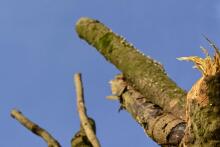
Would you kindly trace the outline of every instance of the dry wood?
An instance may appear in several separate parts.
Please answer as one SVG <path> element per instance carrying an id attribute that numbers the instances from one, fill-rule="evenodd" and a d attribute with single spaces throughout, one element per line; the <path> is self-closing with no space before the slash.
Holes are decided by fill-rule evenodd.
<path id="1" fill-rule="evenodd" d="M 84 128 L 86 135 L 93 146 L 94 147 L 100 147 L 100 144 L 98 139 L 95 134 L 91 125 L 89 122 L 88 116 L 87 116 L 86 112 L 86 108 L 84 102 L 83 87 L 81 78 L 81 74 L 80 73 L 76 73 L 78 74 L 75 74 L 74 78 L 75 82 L 76 93 L 77 97 L 77 108 L 79 115 L 82 127 Z"/>
<path id="2" fill-rule="evenodd" d="M 15 109 L 14 108 L 11 112 L 11 116 L 21 123 L 21 124 L 33 133 L 39 136 L 43 139 L 45 140 L 48 145 L 48 147 L 61 147 L 61 146 L 57 140 L 44 129 L 39 126 L 30 120 L 26 117 L 19 111 Z"/>

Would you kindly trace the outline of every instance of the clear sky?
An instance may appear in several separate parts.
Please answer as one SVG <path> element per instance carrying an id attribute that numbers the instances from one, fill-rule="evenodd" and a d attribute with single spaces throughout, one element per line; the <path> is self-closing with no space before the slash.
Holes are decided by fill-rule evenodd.
<path id="1" fill-rule="evenodd" d="M 76 109 L 75 94 L 72 78 L 73 74 L 80 71 L 83 75 L 86 103 L 89 115 L 95 119 L 97 124 L 98 136 L 103 147 L 158 147 L 155 143 L 144 134 L 143 130 L 132 118 L 127 112 L 123 111 L 119 113 L 117 111 L 119 107 L 118 102 L 109 101 L 105 97 L 110 94 L 110 89 L 108 83 L 119 72 L 114 66 L 110 64 L 92 47 L 85 42 L 79 39 L 74 29 L 74 25 L 79 18 L 83 16 L 94 18 L 99 20 L 108 26 L 115 32 L 123 36 L 143 52 L 148 55 L 161 62 L 164 66 L 168 74 L 178 85 L 187 90 L 189 90 L 193 83 L 200 77 L 200 73 L 192 68 L 191 63 L 177 61 L 175 58 L 190 55 L 196 55 L 203 56 L 199 46 L 210 47 L 202 36 L 204 34 L 214 41 L 218 45 L 220 45 L 220 1 L 216 0 L 186 0 L 184 1 L 172 0 L 92 0 L 0 0 L 0 115 L 0 147 L 45 147 L 46 145 L 42 139 L 32 134 L 17 122 L 10 117 L 10 109 L 17 108 L 32 120 L 52 133 L 60 142 L 65 147 L 70 146 L 70 141 L 75 132 L 79 129 L 79 121 Z M 209 51 L 213 54 L 213 49 Z"/>

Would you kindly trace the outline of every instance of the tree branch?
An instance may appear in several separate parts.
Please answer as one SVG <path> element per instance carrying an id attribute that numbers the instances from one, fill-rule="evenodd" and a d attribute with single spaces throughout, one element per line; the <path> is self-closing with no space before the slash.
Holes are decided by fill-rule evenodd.
<path id="1" fill-rule="evenodd" d="M 76 92 L 77 98 L 77 107 L 81 123 L 82 126 L 86 134 L 86 135 L 93 146 L 94 147 L 100 147 L 100 144 L 97 137 L 96 136 L 94 131 L 93 130 L 92 126 L 89 121 L 88 117 L 86 113 L 86 108 L 84 104 L 83 88 L 81 79 L 81 75 L 82 74 L 78 73 L 77 74 L 76 73 L 74 77 L 75 83 Z"/>
<path id="2" fill-rule="evenodd" d="M 163 146 L 178 146 L 182 139 L 184 135 L 184 131 L 186 126 L 184 121 L 178 118 L 172 114 L 167 112 L 165 112 L 158 106 L 146 100 L 148 99 L 143 96 L 143 95 L 136 91 L 130 86 L 128 84 L 125 80 L 122 75 L 117 75 L 114 80 L 110 81 L 113 96 L 108 97 L 108 98 L 113 99 L 117 99 L 121 102 L 121 107 L 127 110 L 139 124 L 143 127 L 146 134 L 159 144 Z"/>
<path id="3" fill-rule="evenodd" d="M 52 135 L 51 135 L 45 130 L 33 122 L 31 121 L 23 115 L 20 111 L 13 109 L 11 112 L 11 116 L 21 123 L 21 124 L 33 133 L 39 136 L 45 140 L 48 145 L 48 147 L 61 147 L 61 146 L 57 140 L 52 137 Z"/>
<path id="4" fill-rule="evenodd" d="M 74 147 L 93 147 L 90 141 L 89 141 L 84 129 L 82 126 L 82 124 L 81 122 L 80 129 L 74 136 L 71 141 L 71 146 Z M 92 118 L 87 118 L 89 119 L 89 123 L 90 123 L 94 132 L 95 133 L 96 133 L 96 129 L 95 122 Z"/>
<path id="5" fill-rule="evenodd" d="M 134 46 L 129 43 L 123 38 L 119 36 L 114 33 L 108 28 L 98 21 L 88 18 L 80 18 L 76 24 L 76 30 L 79 36 L 93 46 L 109 61 L 113 64 L 120 70 L 121 70 L 128 83 L 137 90 L 144 95 L 147 99 L 153 103 L 158 105 L 164 109 L 164 110 L 172 113 L 183 120 L 185 116 L 185 106 L 186 92 L 177 86 L 167 75 L 164 71 L 163 67 L 158 63 L 154 60 L 149 57 L 145 56 L 137 50 Z"/>

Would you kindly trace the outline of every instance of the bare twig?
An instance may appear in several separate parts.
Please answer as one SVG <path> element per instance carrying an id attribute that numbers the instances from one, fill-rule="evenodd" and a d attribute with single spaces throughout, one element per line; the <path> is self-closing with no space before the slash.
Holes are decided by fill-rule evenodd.
<path id="1" fill-rule="evenodd" d="M 77 107 L 81 123 L 89 140 L 93 146 L 94 147 L 100 147 L 100 145 L 99 141 L 94 132 L 90 123 L 89 122 L 88 116 L 87 116 L 86 112 L 86 108 L 84 103 L 83 88 L 81 79 L 81 75 L 80 73 L 76 73 L 74 77 L 76 90 L 77 100 Z"/>
<path id="2" fill-rule="evenodd" d="M 21 124 L 33 133 L 39 136 L 45 140 L 47 142 L 48 146 L 49 147 L 61 147 L 61 146 L 58 141 L 51 136 L 48 132 L 33 122 L 31 121 L 26 117 L 19 111 L 15 109 L 14 108 L 11 112 L 11 116 L 21 123 Z"/>

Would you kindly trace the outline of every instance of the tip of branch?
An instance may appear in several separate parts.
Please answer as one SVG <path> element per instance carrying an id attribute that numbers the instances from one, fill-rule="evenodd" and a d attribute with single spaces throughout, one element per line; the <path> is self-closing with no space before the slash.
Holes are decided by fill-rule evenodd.
<path id="1" fill-rule="evenodd" d="M 75 73 L 73 77 L 75 78 L 79 76 L 81 77 L 81 73 Z"/>
<path id="2" fill-rule="evenodd" d="M 88 26 L 88 24 L 92 23 L 96 23 L 100 21 L 86 17 L 81 17 L 81 19 L 80 17 L 76 23 L 75 28 L 77 33 L 80 34 L 79 32 L 82 30 L 80 28 L 83 26 Z"/>
<path id="3" fill-rule="evenodd" d="M 88 17 L 81 17 L 81 19 L 80 17 L 76 23 L 76 25 L 78 25 L 82 24 L 86 22 L 94 21 L 94 20 Z"/>
<path id="4" fill-rule="evenodd" d="M 21 111 L 20 111 L 16 109 L 12 109 L 10 114 L 12 118 L 13 117 L 14 118 L 16 114 L 19 114 L 17 113 L 22 114 Z"/>

